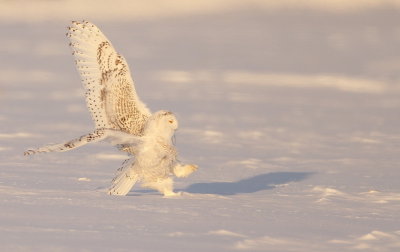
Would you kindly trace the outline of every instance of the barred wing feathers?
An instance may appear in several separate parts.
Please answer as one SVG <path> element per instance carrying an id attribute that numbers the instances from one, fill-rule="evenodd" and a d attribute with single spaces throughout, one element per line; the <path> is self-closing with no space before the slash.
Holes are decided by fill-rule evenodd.
<path id="1" fill-rule="evenodd" d="M 86 102 L 95 123 L 96 128 L 109 128 L 121 130 L 128 133 L 139 136 L 143 134 L 144 125 L 151 113 L 144 103 L 138 98 L 131 76 L 128 65 L 122 55 L 117 53 L 111 43 L 99 29 L 94 24 L 87 22 L 79 22 L 73 21 L 71 26 L 68 29 L 67 35 L 76 61 L 76 65 L 86 92 Z"/>

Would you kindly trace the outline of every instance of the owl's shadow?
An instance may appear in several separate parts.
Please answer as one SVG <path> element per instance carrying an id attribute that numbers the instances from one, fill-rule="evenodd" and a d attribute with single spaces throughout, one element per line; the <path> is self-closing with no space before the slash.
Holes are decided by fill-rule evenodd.
<path id="1" fill-rule="evenodd" d="M 196 183 L 189 186 L 182 190 L 185 192 L 196 194 L 207 194 L 226 195 L 230 195 L 250 193 L 254 193 L 260 191 L 273 189 L 277 186 L 291 182 L 295 182 L 303 180 L 312 175 L 312 172 L 275 172 L 271 173 L 267 173 L 258 175 L 248 178 L 233 182 L 220 182 L 200 183 Z"/>

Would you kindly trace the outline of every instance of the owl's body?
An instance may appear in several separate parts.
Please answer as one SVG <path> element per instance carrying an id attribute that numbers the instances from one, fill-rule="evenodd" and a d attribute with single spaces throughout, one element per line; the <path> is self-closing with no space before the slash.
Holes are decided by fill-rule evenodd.
<path id="1" fill-rule="evenodd" d="M 140 137 L 140 141 L 133 149 L 135 160 L 128 160 L 118 171 L 117 175 L 112 182 L 112 185 L 109 191 L 110 194 L 114 194 L 125 195 L 137 181 L 141 181 L 143 186 L 158 190 L 166 196 L 171 196 L 176 194 L 173 192 L 171 175 L 173 174 L 179 177 L 183 177 L 189 175 L 197 167 L 188 165 L 184 166 L 178 164 L 177 159 L 177 152 L 171 141 L 174 132 L 178 125 L 176 118 L 171 112 L 165 111 L 158 111 L 149 120 L 144 129 L 144 135 Z M 183 176 L 178 171 L 183 169 L 190 173 Z"/>
<path id="2" fill-rule="evenodd" d="M 152 114 L 143 102 L 137 96 L 127 63 L 123 57 L 115 51 L 111 43 L 96 26 L 88 22 L 74 22 L 68 29 L 67 36 L 70 40 L 78 71 L 86 92 L 86 102 L 95 124 L 95 130 L 91 133 L 65 143 L 47 146 L 25 152 L 26 155 L 43 152 L 60 151 L 67 151 L 91 142 L 106 140 L 117 146 L 121 150 L 128 152 L 132 157 L 124 162 L 113 181 L 108 193 L 118 195 L 126 195 L 137 181 L 141 181 L 143 186 L 155 189 L 167 196 L 174 195 L 171 175 L 184 178 L 197 169 L 196 165 L 182 165 L 177 160 L 177 152 L 171 141 L 175 131 L 178 127 L 178 123 L 175 117 L 171 112 L 162 110 Z"/>

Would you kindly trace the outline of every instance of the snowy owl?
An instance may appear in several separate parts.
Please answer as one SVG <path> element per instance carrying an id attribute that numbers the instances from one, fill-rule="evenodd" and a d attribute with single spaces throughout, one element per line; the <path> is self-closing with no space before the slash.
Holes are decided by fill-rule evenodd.
<path id="1" fill-rule="evenodd" d="M 57 151 L 58 152 L 67 151 L 89 143 L 105 140 L 110 142 L 121 150 L 127 152 L 131 157 L 123 162 L 122 167 L 118 169 L 107 194 L 116 195 L 125 195 L 129 192 L 136 182 L 141 182 L 142 186 L 157 190 L 166 196 L 174 196 L 172 175 L 179 177 L 185 177 L 197 170 L 197 166 L 180 163 L 177 159 L 177 152 L 171 140 L 178 125 L 178 121 L 173 113 L 165 110 L 158 111 L 152 114 L 136 93 L 133 81 L 127 64 L 124 58 L 116 52 L 111 43 L 95 25 L 89 22 L 79 22 L 73 21 L 67 33 L 79 73 L 86 92 L 86 102 L 95 123 L 95 130 L 91 133 L 61 144 L 50 145 L 35 149 L 28 150 L 23 154 L 28 155 L 37 153 Z"/>

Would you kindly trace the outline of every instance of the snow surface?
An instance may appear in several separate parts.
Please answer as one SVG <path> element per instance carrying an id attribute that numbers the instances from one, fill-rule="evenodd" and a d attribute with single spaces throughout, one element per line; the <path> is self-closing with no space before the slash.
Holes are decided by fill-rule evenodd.
<path id="1" fill-rule="evenodd" d="M 24 20 L 1 23 L 0 54 L 0 251 L 399 251 L 400 247 L 400 98 L 400 30 L 398 24 L 398 8 L 381 6 L 374 8 L 331 12 L 312 8 L 262 9 L 249 6 L 244 9 L 138 20 L 112 21 L 99 18 L 90 20 L 99 26 L 129 62 L 140 97 L 152 110 L 169 109 L 177 113 L 180 123 L 176 142 L 182 161 L 197 163 L 200 169 L 188 178 L 176 180 L 176 190 L 184 192 L 182 197 L 166 199 L 156 192 L 135 187 L 127 197 L 115 197 L 104 194 L 115 172 L 126 155 L 105 144 L 93 144 L 65 153 L 54 153 L 25 157 L 21 154 L 28 148 L 64 141 L 89 132 L 94 127 L 84 103 L 83 92 L 64 34 L 70 19 L 91 17 L 61 17 L 51 22 L 31 22 Z"/>

